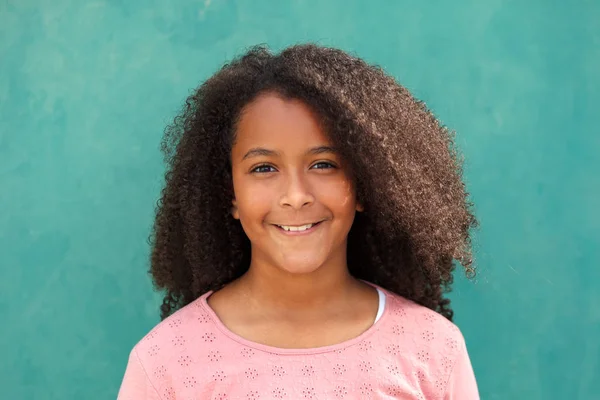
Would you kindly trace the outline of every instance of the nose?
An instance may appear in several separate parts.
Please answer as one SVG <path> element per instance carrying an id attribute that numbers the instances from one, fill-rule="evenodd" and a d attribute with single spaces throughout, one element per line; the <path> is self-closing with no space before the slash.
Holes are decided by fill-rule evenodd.
<path id="1" fill-rule="evenodd" d="M 313 203 L 315 199 L 311 192 L 309 183 L 307 181 L 305 176 L 301 173 L 290 173 L 284 182 L 283 193 L 280 199 L 280 205 L 283 207 L 289 207 L 298 210 Z"/>

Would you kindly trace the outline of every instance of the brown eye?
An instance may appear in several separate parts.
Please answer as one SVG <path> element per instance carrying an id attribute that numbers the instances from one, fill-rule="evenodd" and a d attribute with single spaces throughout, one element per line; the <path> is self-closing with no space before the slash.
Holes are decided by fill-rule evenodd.
<path id="1" fill-rule="evenodd" d="M 274 167 L 270 166 L 271 165 L 263 164 L 265 165 L 260 165 L 251 170 L 251 173 L 265 173 L 274 172 L 276 171 Z"/>
<path id="2" fill-rule="evenodd" d="M 326 169 L 337 168 L 336 166 L 331 163 L 327 162 L 319 162 L 315 164 L 310 168 L 317 169 Z"/>

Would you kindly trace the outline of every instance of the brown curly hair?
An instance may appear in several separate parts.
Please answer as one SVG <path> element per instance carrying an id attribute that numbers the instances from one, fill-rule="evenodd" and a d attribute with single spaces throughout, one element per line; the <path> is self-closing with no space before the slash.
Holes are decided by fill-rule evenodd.
<path id="1" fill-rule="evenodd" d="M 166 129 L 162 147 L 168 167 L 151 237 L 152 250 L 150 271 L 156 288 L 166 292 L 161 309 L 163 319 L 209 290 L 217 290 L 246 272 L 250 262 L 250 244 L 239 222 L 230 216 L 233 194 L 230 155 L 240 111 L 258 95 L 269 91 L 304 102 L 315 110 L 322 119 L 330 139 L 350 166 L 358 200 L 366 210 L 357 214 L 349 234 L 347 249 L 349 271 L 354 277 L 369 281 L 436 311 L 451 320 L 453 315 L 449 300 L 443 295 L 450 290 L 456 260 L 472 275 L 473 269 L 470 230 L 478 225 L 462 179 L 462 162 L 454 145 L 453 133 L 443 126 L 426 107 L 380 68 L 340 50 L 309 44 L 291 46 L 275 55 L 263 46 L 255 47 L 223 67 L 205 82 L 188 98 L 182 111 Z"/>

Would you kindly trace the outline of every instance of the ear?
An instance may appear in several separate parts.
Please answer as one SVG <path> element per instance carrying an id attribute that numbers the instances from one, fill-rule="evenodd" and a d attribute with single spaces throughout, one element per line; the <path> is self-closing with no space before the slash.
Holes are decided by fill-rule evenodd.
<path id="1" fill-rule="evenodd" d="M 231 214 L 233 218 L 239 220 L 239 213 L 237 205 L 237 201 L 234 199 L 232 202 Z"/>
<path id="2" fill-rule="evenodd" d="M 359 212 L 363 212 L 364 210 L 364 206 L 361 204 L 357 202 L 356 207 L 356 211 Z"/>

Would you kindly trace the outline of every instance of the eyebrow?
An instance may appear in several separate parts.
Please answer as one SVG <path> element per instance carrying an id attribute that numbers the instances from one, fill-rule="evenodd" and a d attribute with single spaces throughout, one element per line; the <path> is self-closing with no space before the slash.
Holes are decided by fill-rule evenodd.
<path id="1" fill-rule="evenodd" d="M 261 156 L 279 156 L 280 154 L 278 152 L 264 148 L 252 148 L 243 156 L 242 160 L 254 157 Z M 313 155 L 317 155 L 325 153 L 332 153 L 336 154 L 338 153 L 333 147 L 327 146 L 319 146 L 310 149 L 307 154 Z"/>
<path id="2" fill-rule="evenodd" d="M 307 153 L 307 154 L 316 155 L 326 153 L 332 153 L 336 154 L 338 153 L 333 147 L 327 146 L 320 146 L 310 149 Z"/>
<path id="3" fill-rule="evenodd" d="M 242 160 L 249 158 L 260 156 L 275 156 L 279 155 L 279 153 L 275 151 L 266 149 L 264 148 L 253 148 L 248 151 L 244 156 Z"/>

